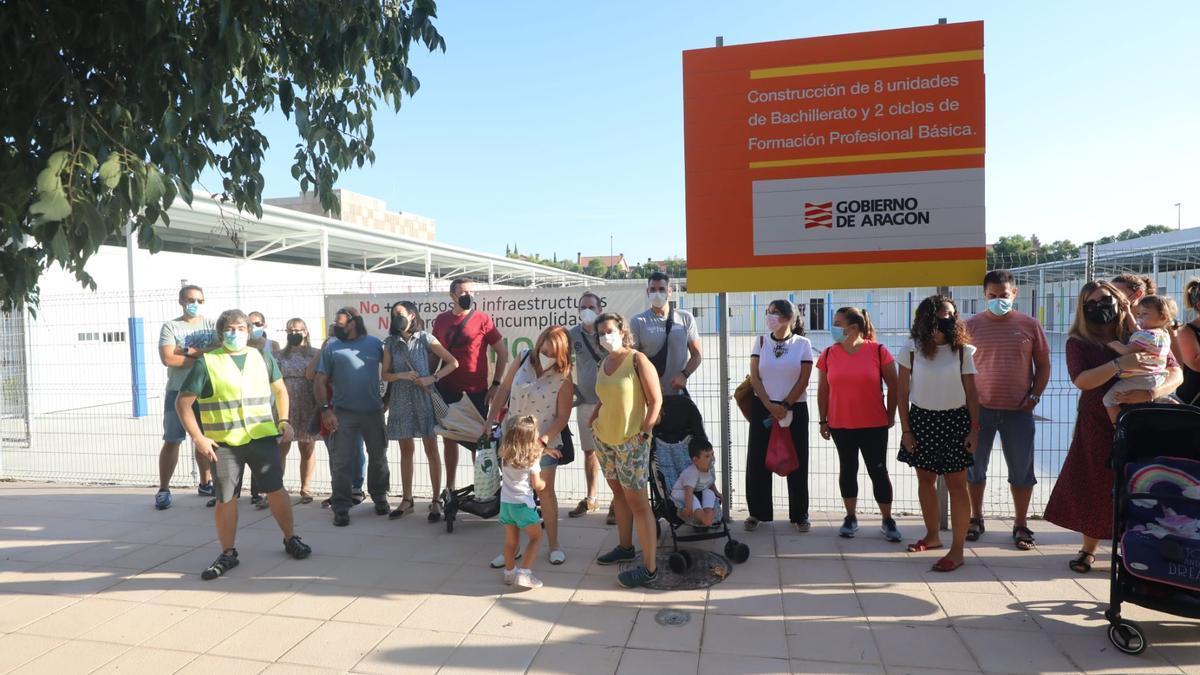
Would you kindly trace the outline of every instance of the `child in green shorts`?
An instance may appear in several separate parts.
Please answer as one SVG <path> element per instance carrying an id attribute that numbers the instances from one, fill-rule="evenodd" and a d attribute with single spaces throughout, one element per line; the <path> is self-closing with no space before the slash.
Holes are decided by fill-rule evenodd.
<path id="1" fill-rule="evenodd" d="M 530 567 L 516 568 L 516 555 L 522 529 L 529 539 L 522 559 L 531 567 L 536 557 L 542 535 L 540 516 L 536 509 L 534 494 L 546 487 L 539 473 L 543 447 L 539 441 L 537 420 L 532 416 L 527 415 L 507 421 L 499 452 L 501 463 L 500 523 L 504 525 L 506 533 L 504 555 L 505 561 L 504 582 L 509 585 L 515 584 L 527 588 L 541 588 L 542 582 L 533 575 Z"/>

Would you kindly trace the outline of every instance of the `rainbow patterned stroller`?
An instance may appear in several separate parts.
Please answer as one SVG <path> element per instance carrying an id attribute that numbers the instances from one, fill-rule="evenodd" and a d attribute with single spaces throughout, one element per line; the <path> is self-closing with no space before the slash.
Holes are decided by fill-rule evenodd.
<path id="1" fill-rule="evenodd" d="M 1137 655 L 1149 646 L 1142 626 L 1121 616 L 1121 604 L 1125 602 L 1184 617 L 1200 618 L 1200 407 L 1147 405 L 1134 407 L 1122 413 L 1117 422 L 1112 465 L 1115 473 L 1113 553 L 1109 610 L 1105 612 L 1110 640 L 1121 652 Z"/>

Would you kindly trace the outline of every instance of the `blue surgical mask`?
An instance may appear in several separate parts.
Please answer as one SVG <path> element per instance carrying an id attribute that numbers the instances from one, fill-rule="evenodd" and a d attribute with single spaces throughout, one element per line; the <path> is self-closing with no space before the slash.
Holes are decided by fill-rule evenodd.
<path id="1" fill-rule="evenodd" d="M 996 316 L 1004 316 L 1012 310 L 1013 306 L 1013 300 L 1006 298 L 994 298 L 987 301 L 987 308 L 989 312 Z"/>
<path id="2" fill-rule="evenodd" d="M 242 351 L 246 348 L 249 336 L 245 331 L 239 331 L 229 330 L 224 332 L 223 339 L 223 344 L 227 351 L 234 352 Z"/>
<path id="3" fill-rule="evenodd" d="M 255 326 L 251 328 L 251 337 L 257 340 L 263 338 L 265 334 L 265 328 Z"/>
<path id="4" fill-rule="evenodd" d="M 831 337 L 835 343 L 839 343 L 845 340 L 846 336 L 845 329 L 839 326 L 831 325 L 829 329 Z"/>
<path id="5" fill-rule="evenodd" d="M 201 303 L 189 303 L 184 306 L 184 310 L 187 316 L 192 317 L 197 317 L 200 313 L 201 307 Z"/>

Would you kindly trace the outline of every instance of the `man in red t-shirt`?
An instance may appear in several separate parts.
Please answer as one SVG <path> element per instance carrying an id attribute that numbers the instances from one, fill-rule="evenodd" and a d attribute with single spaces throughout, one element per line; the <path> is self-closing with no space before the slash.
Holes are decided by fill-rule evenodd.
<path id="1" fill-rule="evenodd" d="M 483 312 L 474 310 L 474 282 L 467 278 L 459 278 L 452 281 L 449 294 L 453 302 L 451 310 L 440 314 L 434 320 L 432 330 L 434 337 L 458 359 L 459 367 L 437 383 L 436 387 L 448 405 L 457 402 L 465 395 L 472 401 L 482 416 L 486 417 L 490 403 L 500 383 L 498 379 L 507 366 L 508 355 L 501 345 L 502 337 L 490 316 Z M 447 489 L 454 490 L 458 455 L 458 443 L 443 437 Z M 489 370 L 488 347 L 495 355 L 495 378 L 489 382 Z M 435 508 L 430 515 L 430 521 L 436 521 L 441 514 Z M 473 444 L 465 444 L 470 450 L 474 451 Z"/>
<path id="2" fill-rule="evenodd" d="M 1027 526 L 1027 514 L 1035 484 L 1035 423 L 1033 411 L 1049 381 L 1051 364 L 1048 344 L 1043 328 L 1035 317 L 1015 311 L 1014 305 L 1018 292 L 1012 273 L 1006 270 L 992 270 L 984 277 L 984 292 L 988 309 L 968 319 L 966 324 L 976 350 L 974 357 L 977 370 L 975 381 L 979 396 L 980 412 L 979 442 L 974 453 L 974 465 L 968 469 L 968 488 L 971 494 L 972 510 L 967 539 L 975 542 L 985 530 L 983 509 L 989 460 L 995 436 L 999 434 L 1008 470 L 1008 477 L 1015 513 L 1012 541 L 1019 550 L 1032 550 L 1035 545 L 1034 534 Z"/>

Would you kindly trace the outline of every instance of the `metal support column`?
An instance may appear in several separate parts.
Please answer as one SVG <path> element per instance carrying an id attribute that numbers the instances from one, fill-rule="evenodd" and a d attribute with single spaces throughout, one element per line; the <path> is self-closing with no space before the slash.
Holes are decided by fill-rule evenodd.
<path id="1" fill-rule="evenodd" d="M 134 252 L 137 246 L 137 241 L 131 223 L 126 223 L 126 237 L 129 311 L 128 317 L 127 336 L 130 353 L 132 417 L 137 418 L 146 417 L 148 413 L 148 394 L 146 372 L 144 320 L 136 314 L 136 292 L 134 268 Z"/>
<path id="2" fill-rule="evenodd" d="M 322 301 L 322 312 L 321 335 L 325 337 L 328 330 L 329 321 L 329 317 L 324 315 L 325 305 L 325 298 L 328 297 L 327 272 L 329 264 L 329 236 L 327 230 L 322 229 L 320 247 L 320 277 Z"/>
<path id="3" fill-rule="evenodd" d="M 1095 242 L 1087 242 L 1085 245 L 1086 258 L 1085 256 L 1085 281 L 1089 282 L 1093 280 L 1095 276 Z"/>
<path id="4" fill-rule="evenodd" d="M 432 259 L 431 252 L 426 248 L 425 255 L 425 275 L 427 282 L 427 292 L 433 292 L 433 280 Z"/>
<path id="5" fill-rule="evenodd" d="M 722 456 L 722 487 L 725 498 L 723 502 L 724 512 L 723 518 L 728 522 L 732 504 L 732 447 L 730 405 L 731 392 L 729 376 L 729 314 L 727 293 L 722 292 L 717 295 L 717 317 L 719 333 L 719 402 L 720 437 Z"/>

